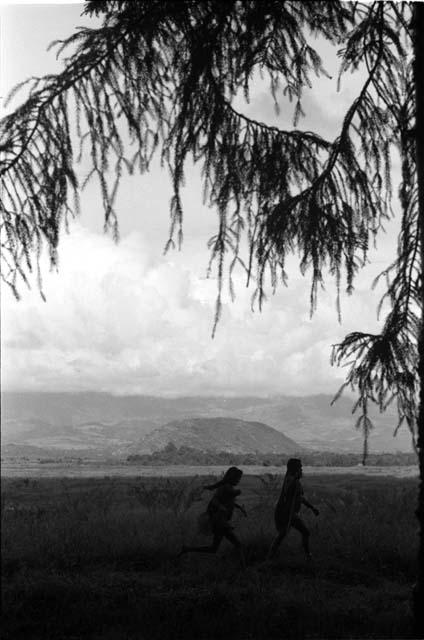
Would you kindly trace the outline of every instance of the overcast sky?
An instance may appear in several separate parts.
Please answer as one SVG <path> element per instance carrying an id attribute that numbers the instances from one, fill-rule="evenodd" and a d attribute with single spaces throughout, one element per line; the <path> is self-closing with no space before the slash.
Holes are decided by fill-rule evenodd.
<path id="1" fill-rule="evenodd" d="M 148 175 L 123 179 L 117 204 L 122 238 L 117 246 L 103 231 L 99 190 L 93 182 L 82 196 L 82 215 L 71 224 L 69 235 L 61 235 L 59 272 L 44 273 L 44 290 L 48 301 L 43 303 L 35 287 L 30 291 L 24 289 L 19 303 L 2 287 L 2 389 L 7 390 L 69 391 L 88 390 L 161 395 L 224 394 L 294 394 L 335 393 L 345 373 L 329 364 L 331 345 L 353 330 L 377 331 L 376 305 L 383 290 L 371 291 L 372 279 L 394 258 L 396 227 L 391 224 L 370 257 L 370 264 L 357 279 L 355 295 L 342 301 L 343 324 L 337 322 L 334 287 L 330 281 L 320 296 L 318 311 L 309 319 L 309 275 L 301 277 L 295 257 L 290 263 L 289 286 L 270 298 L 261 313 L 250 311 L 251 290 L 247 290 L 241 273 L 238 277 L 234 304 L 227 297 L 215 339 L 211 340 L 217 280 L 205 278 L 208 261 L 207 239 L 216 231 L 217 214 L 202 205 L 200 178 L 196 167 L 186 168 L 184 240 L 182 251 L 163 254 L 169 223 L 169 201 L 171 193 L 168 176 L 156 163 Z M 81 4 L 26 5 L 17 2 L 1 7 L 1 95 L 6 96 L 13 86 L 31 75 L 41 75 L 61 70 L 53 51 L 45 52 L 50 41 L 70 35 L 76 26 L 91 24 L 87 18 L 81 18 Z M 307 118 L 304 125 L 330 138 L 336 137 L 341 119 L 361 80 L 355 77 L 337 94 L 334 80 L 322 79 L 315 91 L 305 95 Z M 285 128 L 290 125 L 291 114 L 285 107 L 277 117 L 265 86 L 259 83 L 253 87 L 251 103 L 244 111 L 257 119 Z M 324 48 L 327 68 L 333 73 L 338 67 L 333 51 Z"/>

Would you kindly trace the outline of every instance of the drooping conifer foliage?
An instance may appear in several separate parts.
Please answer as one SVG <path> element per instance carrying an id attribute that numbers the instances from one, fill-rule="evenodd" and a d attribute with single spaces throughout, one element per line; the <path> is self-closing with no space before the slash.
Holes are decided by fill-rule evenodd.
<path id="1" fill-rule="evenodd" d="M 417 431 L 419 379 L 418 347 L 423 299 L 421 228 L 417 173 L 416 96 L 418 78 L 413 58 L 418 54 L 413 17 L 420 10 L 413 3 L 255 0 L 88 0 L 84 12 L 102 20 L 101 28 L 80 30 L 56 47 L 65 64 L 62 74 L 27 80 L 25 101 L 0 122 L 0 141 L 2 277 L 16 295 L 31 271 L 36 270 L 42 291 L 39 257 L 43 246 L 47 247 L 52 265 L 57 263 L 59 237 L 68 220 L 78 209 L 78 193 L 90 179 L 98 179 L 105 215 L 105 227 L 118 237 L 117 191 L 123 171 L 145 173 L 155 153 L 171 173 L 173 190 L 168 248 L 181 245 L 183 234 L 183 204 L 181 195 L 187 162 L 196 162 L 201 169 L 205 201 L 217 211 L 217 233 L 210 239 L 211 267 L 217 269 L 218 285 L 215 326 L 220 317 L 222 288 L 227 281 L 233 294 L 232 271 L 243 268 L 253 287 L 253 302 L 262 307 L 267 292 L 286 282 L 286 256 L 297 253 L 302 272 L 311 274 L 311 312 L 317 304 L 318 292 L 328 274 L 334 276 L 338 291 L 352 292 L 355 274 L 365 264 L 368 249 L 392 213 L 391 161 L 394 153 L 400 157 L 402 178 L 399 193 L 401 219 L 397 256 L 384 272 L 388 287 L 380 308 L 387 314 L 380 335 L 354 332 L 333 348 L 333 363 L 348 363 L 346 385 L 358 391 L 358 426 L 364 431 L 366 451 L 370 423 L 368 405 L 375 401 L 382 410 L 392 401 L 397 402 L 400 426 L 404 421 L 415 438 Z M 362 83 L 334 139 L 326 140 L 316 133 L 297 128 L 302 112 L 302 91 L 326 70 L 315 45 L 324 39 L 339 49 L 341 78 L 361 68 Z M 285 131 L 249 118 L 239 106 L 242 96 L 247 100 L 257 72 L 267 79 L 277 108 L 280 89 L 294 105 L 294 128 Z M 91 169 L 82 185 L 78 183 L 75 166 L 82 156 L 89 157 Z M 417 440 L 423 474 L 423 441 Z"/>
<path id="2" fill-rule="evenodd" d="M 47 246 L 52 266 L 57 263 L 60 231 L 78 208 L 78 192 L 91 178 L 98 180 L 105 213 L 105 227 L 118 237 L 118 221 L 115 200 L 122 172 L 146 171 L 156 151 L 171 173 L 173 188 L 170 235 L 166 248 L 181 244 L 183 233 L 183 208 L 181 193 L 187 160 L 201 166 L 205 199 L 218 213 L 217 234 L 210 240 L 211 266 L 217 268 L 218 286 L 215 326 L 220 316 L 222 287 L 227 277 L 233 294 L 232 271 L 237 266 L 244 268 L 254 288 L 253 299 L 261 308 L 267 291 L 286 281 L 286 255 L 297 252 L 302 272 L 311 272 L 311 312 L 316 306 L 319 289 L 328 271 L 336 278 L 337 287 L 352 291 L 355 273 L 365 263 L 368 248 L 390 212 L 391 186 L 390 149 L 397 146 L 402 162 L 401 204 L 403 215 L 397 259 L 386 271 L 391 308 L 381 335 L 351 334 L 333 352 L 333 362 L 354 361 L 345 383 L 359 389 L 359 423 L 366 437 L 371 426 L 367 409 L 369 401 L 377 401 L 382 410 L 395 396 L 401 419 L 415 432 L 417 383 L 415 375 L 421 285 L 417 228 L 417 195 L 414 134 L 414 85 L 412 76 L 411 7 L 405 3 L 366 3 L 251 1 L 93 1 L 87 2 L 86 13 L 103 17 L 102 28 L 81 30 L 57 46 L 66 66 L 60 75 L 30 79 L 26 84 L 29 98 L 1 122 L 2 232 L 2 278 L 19 296 L 19 279 L 38 266 L 42 245 Z M 340 49 L 341 77 L 363 66 L 363 84 L 352 103 L 334 140 L 295 128 L 302 111 L 302 93 L 325 68 L 313 44 L 324 38 Z M 294 102 L 294 129 L 282 130 L 248 118 L 233 102 L 243 94 L 248 99 L 253 75 L 259 71 L 267 78 L 277 106 L 279 88 Z M 91 159 L 91 171 L 79 186 L 74 166 L 85 152 Z"/>

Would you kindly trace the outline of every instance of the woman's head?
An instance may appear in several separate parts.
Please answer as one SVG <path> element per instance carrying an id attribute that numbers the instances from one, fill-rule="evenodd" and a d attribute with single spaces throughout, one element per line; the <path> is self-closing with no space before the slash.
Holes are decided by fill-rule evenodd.
<path id="1" fill-rule="evenodd" d="M 302 476 L 302 464 L 300 459 L 296 458 L 290 458 L 287 463 L 287 472 L 291 474 L 300 477 Z"/>
<path id="2" fill-rule="evenodd" d="M 243 472 L 236 467 L 230 467 L 225 473 L 223 477 L 217 482 L 213 484 L 204 486 L 206 490 L 214 490 L 226 484 L 230 484 L 234 486 L 238 484 L 242 476 Z"/>
<path id="3" fill-rule="evenodd" d="M 222 479 L 222 484 L 227 483 L 233 485 L 237 485 L 240 481 L 243 474 L 243 472 L 238 468 L 233 466 L 228 469 L 225 473 Z"/>

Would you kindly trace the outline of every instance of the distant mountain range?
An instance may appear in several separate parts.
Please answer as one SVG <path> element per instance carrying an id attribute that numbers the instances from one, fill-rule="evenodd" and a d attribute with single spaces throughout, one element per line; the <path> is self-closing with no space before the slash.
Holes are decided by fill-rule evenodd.
<path id="1" fill-rule="evenodd" d="M 221 450 L 239 446 L 242 437 L 246 438 L 245 446 L 255 446 L 257 451 L 261 440 L 275 452 L 275 447 L 297 443 L 297 447 L 340 452 L 360 452 L 362 445 L 362 436 L 354 427 L 356 419 L 351 413 L 353 401 L 345 396 L 331 407 L 332 396 L 326 395 L 295 397 L 291 396 L 255 397 L 194 397 L 166 398 L 146 396 L 116 396 L 104 393 L 17 393 L 3 392 L 2 397 L 2 445 L 15 445 L 41 448 L 45 451 L 87 451 L 112 454 L 116 456 L 125 455 L 130 451 L 150 451 L 171 441 L 207 449 L 209 445 Z M 411 451 L 411 439 L 405 428 L 393 439 L 393 433 L 396 423 L 395 411 L 390 407 L 386 414 L 374 414 L 375 428 L 370 438 L 370 452 Z M 234 428 L 230 440 L 225 425 L 242 423 L 246 425 L 257 424 L 241 430 Z M 213 419 L 208 429 L 201 427 L 200 419 Z M 223 418 L 235 420 L 231 423 Z"/>

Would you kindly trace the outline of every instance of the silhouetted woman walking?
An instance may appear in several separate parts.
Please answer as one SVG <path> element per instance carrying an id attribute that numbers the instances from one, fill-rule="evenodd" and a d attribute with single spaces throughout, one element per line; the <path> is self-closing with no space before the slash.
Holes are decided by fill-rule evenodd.
<path id="1" fill-rule="evenodd" d="M 296 458 L 290 458 L 287 463 L 287 471 L 284 480 L 280 496 L 275 508 L 274 518 L 278 533 L 272 544 L 268 554 L 268 558 L 273 558 L 277 552 L 278 548 L 291 527 L 295 528 L 302 535 L 302 545 L 307 559 L 311 558 L 309 543 L 310 532 L 299 515 L 302 504 L 311 509 L 316 516 L 319 515 L 319 511 L 310 503 L 304 498 L 303 489 L 300 480 L 303 474 L 301 460 Z"/>
<path id="2" fill-rule="evenodd" d="M 239 551 L 243 567 L 245 565 L 245 561 L 243 549 L 241 543 L 233 531 L 233 527 L 230 522 L 235 508 L 239 509 L 246 517 L 245 508 L 234 501 L 241 493 L 240 489 L 234 488 L 239 484 L 243 472 L 236 467 L 230 467 L 226 472 L 221 480 L 212 485 L 203 487 L 209 491 L 216 490 L 208 505 L 206 512 L 210 529 L 213 536 L 211 544 L 204 546 L 183 546 L 180 555 L 191 552 L 216 553 L 224 537 L 231 542 Z"/>

